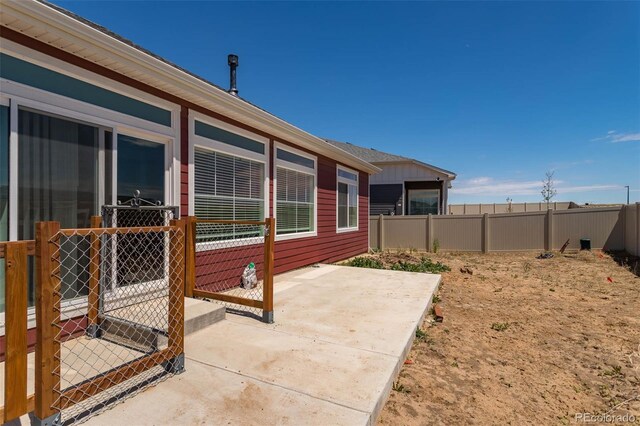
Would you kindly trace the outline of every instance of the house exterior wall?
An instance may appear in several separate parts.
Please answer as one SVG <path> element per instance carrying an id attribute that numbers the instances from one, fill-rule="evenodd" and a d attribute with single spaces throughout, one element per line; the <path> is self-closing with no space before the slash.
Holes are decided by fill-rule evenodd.
<path id="1" fill-rule="evenodd" d="M 407 162 L 387 163 L 375 163 L 382 171 L 370 177 L 371 185 L 371 215 L 381 214 L 390 215 L 392 210 L 394 215 L 407 215 L 407 200 L 406 191 L 408 187 L 428 189 L 440 189 L 440 214 L 447 214 L 448 186 L 450 181 L 446 174 L 437 172 L 408 161 Z M 393 185 L 402 185 L 400 202 L 401 206 L 393 211 L 390 207 L 390 188 L 394 188 Z"/>
<path id="2" fill-rule="evenodd" d="M 370 215 L 392 215 L 403 215 L 403 194 L 404 188 L 403 184 L 370 184 Z"/>
<path id="3" fill-rule="evenodd" d="M 224 116 L 217 112 L 200 106 L 120 74 L 115 71 L 63 51 L 10 29 L 2 27 L 2 39 L 22 47 L 25 56 L 36 55 L 51 58 L 51 62 L 60 62 L 69 67 L 81 69 L 86 74 L 84 78 L 101 86 L 105 85 L 130 89 L 120 91 L 124 94 L 130 92 L 154 104 L 161 104 L 171 112 L 171 122 L 166 131 L 166 137 L 174 141 L 170 162 L 170 175 L 171 185 L 169 202 L 180 206 L 181 214 L 186 215 L 191 210 L 189 181 L 193 170 L 189 160 L 190 140 L 193 136 L 189 128 L 190 112 L 194 111 L 268 139 L 269 158 L 268 211 L 270 215 L 274 216 L 273 202 L 274 192 L 273 183 L 274 169 L 273 164 L 274 142 L 299 148 L 294 141 L 287 141 L 246 125 L 240 121 Z M 338 161 L 314 153 L 317 157 L 317 236 L 276 241 L 276 255 L 275 272 L 279 273 L 306 265 L 323 261 L 336 261 L 368 250 L 368 237 L 369 177 L 366 172 L 359 171 L 359 228 L 355 231 L 338 233 L 336 223 L 336 169 Z"/>
<path id="4" fill-rule="evenodd" d="M 279 241 L 276 236 L 275 249 L 275 274 L 281 273 L 307 265 L 323 262 L 332 262 L 344 259 L 368 251 L 369 184 L 368 173 L 359 172 L 358 196 L 359 200 L 358 217 L 358 229 L 354 231 L 341 232 L 337 231 L 336 205 L 337 201 L 336 190 L 336 162 L 325 157 L 318 157 L 318 209 L 317 236 L 313 237 L 285 240 Z"/>

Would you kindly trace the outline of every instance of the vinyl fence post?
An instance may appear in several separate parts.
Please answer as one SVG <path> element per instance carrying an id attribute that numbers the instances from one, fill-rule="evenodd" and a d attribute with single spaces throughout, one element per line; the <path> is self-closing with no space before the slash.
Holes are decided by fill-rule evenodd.
<path id="1" fill-rule="evenodd" d="M 553 251 L 553 210 L 548 208 L 547 213 L 546 228 L 545 251 Z"/>
<path id="2" fill-rule="evenodd" d="M 490 232 L 489 223 L 489 217 L 488 213 L 484 213 L 483 216 L 483 222 L 482 243 L 482 252 L 484 253 L 488 253 L 489 251 L 489 230 Z"/>
<path id="3" fill-rule="evenodd" d="M 635 254 L 636 256 L 640 256 L 640 202 L 636 202 L 636 245 L 635 250 L 636 250 Z"/>
<path id="4" fill-rule="evenodd" d="M 55 261 L 54 256 L 60 256 L 55 247 L 59 242 L 50 241 L 55 237 L 60 229 L 60 222 L 37 222 L 36 227 L 36 336 L 35 361 L 35 415 L 40 424 L 52 424 L 58 421 L 59 414 L 55 408 L 56 394 L 60 394 L 60 341 L 56 339 L 60 320 L 60 278 L 55 272 Z"/>
<path id="5" fill-rule="evenodd" d="M 433 248 L 433 218 L 432 214 L 429 214 L 427 218 L 427 227 L 426 225 L 427 231 L 427 252 L 431 252 Z"/>
<path id="6" fill-rule="evenodd" d="M 378 235 L 379 249 L 380 251 L 384 251 L 384 215 L 380 214 L 382 215 L 379 215 L 378 230 Z"/>

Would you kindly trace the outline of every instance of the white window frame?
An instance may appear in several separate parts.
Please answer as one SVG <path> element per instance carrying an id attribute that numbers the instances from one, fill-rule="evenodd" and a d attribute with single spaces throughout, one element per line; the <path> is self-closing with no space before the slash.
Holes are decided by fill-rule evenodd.
<path id="1" fill-rule="evenodd" d="M 190 112 L 189 117 L 189 202 L 189 215 L 195 216 L 195 152 L 196 148 L 224 154 L 262 163 L 264 167 L 263 198 L 265 219 L 269 217 L 270 198 L 269 193 L 269 178 L 270 174 L 269 161 L 270 143 L 269 139 L 239 128 L 217 119 L 195 112 Z M 195 120 L 253 140 L 264 145 L 264 154 L 251 151 L 195 134 Z M 256 244 L 256 237 L 225 240 L 225 248 Z M 212 243 L 206 242 L 196 243 L 196 252 L 216 250 L 211 247 Z"/>
<path id="2" fill-rule="evenodd" d="M 302 238 L 313 237 L 317 236 L 317 227 L 318 205 L 317 201 L 318 185 L 318 161 L 316 156 L 297 149 L 276 141 L 274 142 L 273 157 L 274 170 L 273 177 L 273 215 L 275 219 L 276 229 L 275 241 L 283 241 Z M 314 205 L 313 224 L 313 231 L 278 235 L 277 228 L 277 171 L 278 167 L 303 173 L 314 176 L 313 201 Z M 314 161 L 313 173 L 310 173 L 312 169 L 293 163 L 278 158 L 277 153 L 278 149 L 289 152 Z"/>
<path id="3" fill-rule="evenodd" d="M 336 232 L 339 233 L 354 232 L 359 230 L 360 207 L 359 200 L 360 193 L 359 192 L 359 172 L 341 165 L 337 165 L 336 170 Z M 357 191 L 356 196 L 356 227 L 339 227 L 339 183 L 343 183 L 349 185 L 355 185 Z M 339 174 L 340 170 L 356 175 L 356 181 L 351 180 L 340 176 Z M 348 192 L 347 195 L 347 223 L 349 220 L 349 205 Z"/>
<path id="4" fill-rule="evenodd" d="M 4 79 L 0 79 L 3 104 L 9 103 L 9 164 L 10 168 L 9 183 L 9 241 L 18 241 L 18 149 L 18 112 L 21 107 L 73 121 L 80 121 L 99 128 L 98 175 L 98 203 L 117 204 L 117 134 L 123 134 L 140 138 L 165 145 L 165 169 L 164 173 L 165 197 L 165 204 L 172 205 L 179 199 L 180 181 L 180 164 L 179 129 L 177 125 L 179 107 L 174 105 L 171 111 L 171 127 L 164 126 L 104 108 Z M 106 167 L 104 151 L 104 130 L 112 131 L 113 146 L 112 171 L 112 200 L 107 200 L 105 194 L 105 177 Z M 61 301 L 61 317 L 65 318 L 80 312 L 87 312 L 87 296 Z M 35 324 L 35 307 L 29 307 L 27 313 L 28 326 L 32 328 Z M 5 334 L 5 312 L 0 314 L 0 336 Z M 149 291 L 155 291 L 153 283 L 142 283 L 149 284 Z"/>

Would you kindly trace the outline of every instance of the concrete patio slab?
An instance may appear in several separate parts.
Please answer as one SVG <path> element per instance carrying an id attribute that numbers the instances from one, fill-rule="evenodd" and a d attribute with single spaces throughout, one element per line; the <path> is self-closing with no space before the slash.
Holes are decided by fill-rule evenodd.
<path id="1" fill-rule="evenodd" d="M 316 268 L 307 268 L 278 276 L 275 285 L 275 324 L 264 324 L 250 318 L 228 314 L 225 320 L 186 337 L 186 372 L 147 390 L 90 420 L 87 424 L 123 424 L 135 420 L 136 424 L 347 424 L 374 424 L 397 375 L 440 280 L 440 276 L 436 275 L 322 265 Z"/>

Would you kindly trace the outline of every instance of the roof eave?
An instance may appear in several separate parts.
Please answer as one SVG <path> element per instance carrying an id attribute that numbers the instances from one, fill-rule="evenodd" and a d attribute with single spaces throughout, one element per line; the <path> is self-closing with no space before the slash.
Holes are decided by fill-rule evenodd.
<path id="1" fill-rule="evenodd" d="M 223 90 L 205 82 L 138 49 L 110 36 L 43 3 L 35 1 L 9 2 L 3 1 L 3 8 L 10 8 L 15 12 L 36 21 L 38 25 L 55 28 L 58 33 L 63 32 L 84 42 L 87 48 L 101 49 L 103 53 L 107 53 L 156 76 L 177 88 L 192 93 L 195 97 L 209 100 L 213 99 L 222 114 L 234 117 L 240 116 L 246 119 L 246 124 L 282 139 L 287 140 L 322 155 L 338 160 L 347 165 L 368 173 L 378 173 L 379 168 L 318 138 L 279 118 Z"/>

